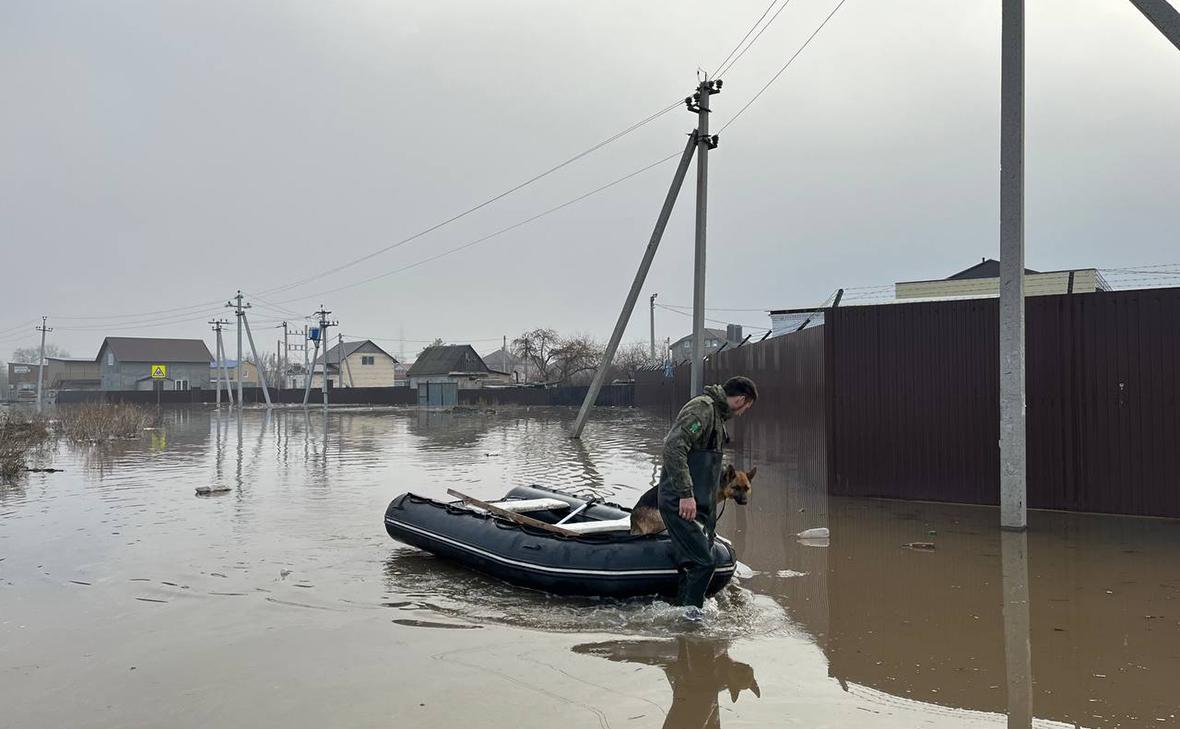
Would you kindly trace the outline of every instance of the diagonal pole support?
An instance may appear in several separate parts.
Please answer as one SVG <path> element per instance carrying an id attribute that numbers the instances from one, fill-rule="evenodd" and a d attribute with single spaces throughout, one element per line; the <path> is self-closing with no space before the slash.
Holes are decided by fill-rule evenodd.
<path id="1" fill-rule="evenodd" d="M 1180 51 L 1180 12 L 1167 0 L 1130 0 L 1133 5 Z"/>
<path id="2" fill-rule="evenodd" d="M 697 145 L 697 136 L 691 133 L 686 145 L 642 260 L 604 354 L 603 359 L 594 377 L 575 421 L 572 438 L 579 439 L 582 433 L 590 412 L 595 403 L 642 288 L 674 206 Z"/>

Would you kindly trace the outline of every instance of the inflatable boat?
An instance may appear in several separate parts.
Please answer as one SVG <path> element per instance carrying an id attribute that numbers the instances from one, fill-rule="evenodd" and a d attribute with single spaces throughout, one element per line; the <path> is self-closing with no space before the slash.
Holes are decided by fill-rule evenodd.
<path id="1" fill-rule="evenodd" d="M 386 531 L 394 539 L 519 586 L 560 595 L 613 597 L 618 598 L 652 595 L 674 597 L 678 583 L 678 572 L 668 535 L 630 535 L 630 511 L 618 505 L 533 486 L 513 488 L 503 499 L 488 503 L 450 491 L 458 500 L 441 502 L 406 492 L 392 500 L 385 514 Z M 719 537 L 712 546 L 717 567 L 708 591 L 712 595 L 730 582 L 736 567 L 736 555 L 728 542 Z"/>

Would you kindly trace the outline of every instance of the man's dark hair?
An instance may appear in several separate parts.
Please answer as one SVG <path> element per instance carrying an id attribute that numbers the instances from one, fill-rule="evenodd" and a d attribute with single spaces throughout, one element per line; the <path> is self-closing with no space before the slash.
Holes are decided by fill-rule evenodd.
<path id="1" fill-rule="evenodd" d="M 724 383 L 723 389 L 726 395 L 730 397 L 743 396 L 747 397 L 752 402 L 756 402 L 758 395 L 756 385 L 751 379 L 743 376 L 736 376 L 729 379 Z"/>

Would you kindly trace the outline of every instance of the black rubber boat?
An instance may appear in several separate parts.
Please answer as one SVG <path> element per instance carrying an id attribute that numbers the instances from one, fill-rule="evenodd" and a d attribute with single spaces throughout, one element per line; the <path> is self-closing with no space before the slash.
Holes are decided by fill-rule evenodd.
<path id="1" fill-rule="evenodd" d="M 390 537 L 519 586 L 561 595 L 623 597 L 654 595 L 674 597 L 679 580 L 668 535 L 636 536 L 628 532 L 629 510 L 615 504 L 593 501 L 538 487 L 516 487 L 493 505 L 553 525 L 579 532 L 576 536 L 564 536 L 532 526 L 515 523 L 461 501 L 441 502 L 409 493 L 396 497 L 386 510 L 385 525 Z M 708 591 L 711 595 L 726 585 L 734 574 L 737 559 L 731 546 L 720 537 L 713 546 L 717 567 Z"/>

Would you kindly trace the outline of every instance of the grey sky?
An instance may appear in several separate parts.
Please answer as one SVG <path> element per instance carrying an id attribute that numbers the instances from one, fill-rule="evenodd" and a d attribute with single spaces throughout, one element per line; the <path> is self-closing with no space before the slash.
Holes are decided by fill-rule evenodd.
<path id="1" fill-rule="evenodd" d="M 281 286 L 397 241 L 542 171 L 691 92 L 697 67 L 715 67 L 762 12 L 768 0 L 702 2 L 124 2 L 80 3 L 10 0 L 0 5 L 0 305 L 0 356 L 37 340 L 35 331 L 9 328 L 48 312 L 54 340 L 77 355 L 93 355 L 104 334 L 209 337 L 206 312 L 156 313 Z M 943 276 L 997 252 L 999 0 L 849 0 L 797 62 L 727 131 L 711 158 L 709 307 L 752 308 L 817 304 L 836 288 Z M 408 340 L 497 338 L 537 326 L 607 335 L 627 289 L 674 167 L 666 164 L 560 212 L 452 256 L 356 288 L 321 296 L 316 293 L 410 264 L 525 218 L 679 150 L 694 118 L 678 109 L 571 166 L 450 226 L 335 275 L 264 298 L 302 315 L 324 302 L 350 335 Z M 1028 4 L 1028 265 L 1045 269 L 1175 263 L 1180 222 L 1180 54 L 1125 0 L 1045 0 Z M 726 77 L 712 122 L 722 125 L 770 78 L 835 5 L 836 0 L 794 0 Z M 687 185 L 645 288 L 670 305 L 691 303 L 692 187 Z M 256 335 L 272 350 L 278 312 L 256 299 Z M 687 334 L 691 319 L 661 310 L 657 322 L 659 337 Z M 765 327 L 768 319 L 755 311 L 709 315 Z M 639 309 L 627 339 L 646 338 L 646 310 Z"/>

